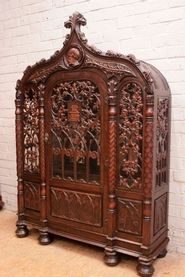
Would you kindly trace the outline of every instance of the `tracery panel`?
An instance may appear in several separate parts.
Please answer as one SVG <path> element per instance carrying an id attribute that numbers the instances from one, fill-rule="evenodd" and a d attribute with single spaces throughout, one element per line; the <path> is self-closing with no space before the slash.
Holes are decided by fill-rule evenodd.
<path id="1" fill-rule="evenodd" d="M 79 181 L 86 183 L 92 183 L 99 184 L 100 180 L 99 156 L 100 152 L 100 94 L 97 86 L 92 82 L 88 80 L 83 80 L 79 81 L 67 81 L 58 83 L 53 89 L 51 97 L 51 126 L 53 149 L 53 177 L 55 178 Z"/>
<path id="2" fill-rule="evenodd" d="M 81 193 L 73 191 L 64 190 L 53 188 L 51 188 L 51 215 L 57 217 L 87 224 L 97 226 L 102 226 L 102 197 L 98 195 Z"/>

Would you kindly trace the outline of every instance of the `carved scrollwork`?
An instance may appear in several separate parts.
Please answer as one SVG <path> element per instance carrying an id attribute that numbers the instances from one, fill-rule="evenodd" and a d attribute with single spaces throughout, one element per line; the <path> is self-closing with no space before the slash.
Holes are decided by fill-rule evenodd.
<path id="1" fill-rule="evenodd" d="M 86 61 L 85 59 L 84 66 L 87 67 L 95 67 L 100 69 L 104 71 L 105 73 L 114 74 L 125 76 L 136 76 L 134 72 L 128 67 L 124 65 L 121 63 L 106 62 L 101 62 L 91 58 L 92 57 L 86 56 Z"/>
<path id="2" fill-rule="evenodd" d="M 141 189 L 142 185 L 142 179 L 141 181 L 142 173 L 142 144 L 143 136 L 142 138 L 143 120 L 143 93 L 141 87 L 137 84 L 133 83 L 129 83 L 125 85 L 121 91 L 119 105 L 120 109 L 119 118 L 119 186 L 124 188 L 134 188 Z"/>
<path id="3" fill-rule="evenodd" d="M 45 81 L 50 74 L 60 69 L 60 70 L 62 69 L 66 69 L 64 65 L 63 66 L 60 60 L 59 62 L 58 62 L 52 66 L 50 68 L 48 65 L 47 69 L 43 69 L 36 71 L 30 76 L 28 80 L 35 84 L 39 83 L 41 80 L 41 82 L 45 82 Z"/>

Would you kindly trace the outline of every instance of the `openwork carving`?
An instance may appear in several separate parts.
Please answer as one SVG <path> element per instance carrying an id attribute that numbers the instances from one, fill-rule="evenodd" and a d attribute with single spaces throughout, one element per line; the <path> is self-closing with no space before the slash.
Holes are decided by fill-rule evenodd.
<path id="1" fill-rule="evenodd" d="M 165 226 L 167 222 L 167 194 L 162 195 L 162 196 L 155 200 L 155 208 L 154 227 L 154 234 L 155 234 Z"/>
<path id="2" fill-rule="evenodd" d="M 25 208 L 26 208 L 38 211 L 40 210 L 40 191 L 39 184 L 31 182 L 26 182 L 25 180 L 24 185 L 24 192 Z"/>
<path id="3" fill-rule="evenodd" d="M 117 226 L 118 230 L 129 233 L 134 234 L 141 235 L 141 221 L 142 207 L 142 203 L 139 201 L 131 201 L 123 199 L 119 198 L 121 199 L 118 199 L 118 217 Z"/>
<path id="4" fill-rule="evenodd" d="M 73 180 L 77 181 L 99 183 L 99 168 L 100 136 L 100 94 L 98 88 L 93 82 L 86 80 L 78 81 L 61 82 L 54 87 L 51 96 L 51 124 L 53 136 L 53 176 L 57 178 Z"/>
<path id="5" fill-rule="evenodd" d="M 120 98 L 119 105 L 120 109 L 119 116 L 119 186 L 125 188 L 134 188 L 141 189 L 142 185 L 142 143 L 143 135 L 142 137 L 143 121 L 143 98 L 142 91 L 141 87 L 137 84 L 133 83 L 129 83 L 124 86 L 120 93 Z"/>
<path id="6" fill-rule="evenodd" d="M 39 173 L 39 119 L 39 110 L 38 97 L 38 93 L 35 89 L 31 88 L 29 88 L 25 91 L 24 95 L 23 112 L 23 122 L 24 144 L 24 171 L 32 173 Z"/>
<path id="7" fill-rule="evenodd" d="M 64 190 L 53 188 L 51 188 L 51 215 L 54 216 L 62 218 L 87 224 L 97 226 L 102 226 L 102 211 L 101 213 L 102 205 L 102 197 L 97 195 L 81 193 L 72 191 Z"/>
<path id="8" fill-rule="evenodd" d="M 167 161 L 168 141 L 168 114 L 169 100 L 165 98 L 160 98 L 158 99 L 157 114 L 157 130 L 156 134 L 157 138 L 157 147 L 156 152 L 157 150 L 156 165 L 156 187 L 160 187 L 164 185 L 166 185 L 167 179 Z"/>

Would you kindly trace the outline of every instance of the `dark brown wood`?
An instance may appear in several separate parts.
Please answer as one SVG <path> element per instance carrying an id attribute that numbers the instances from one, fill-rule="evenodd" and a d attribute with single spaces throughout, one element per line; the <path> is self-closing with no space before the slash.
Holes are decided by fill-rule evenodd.
<path id="1" fill-rule="evenodd" d="M 2 200 L 2 196 L 0 194 L 0 209 L 1 211 L 4 205 L 4 202 Z"/>
<path id="2" fill-rule="evenodd" d="M 89 46 L 80 26 L 86 24 L 85 18 L 79 13 L 74 13 L 64 25 L 72 30 L 66 37 L 63 48 L 55 53 L 49 60 L 42 60 L 33 66 L 28 66 L 21 80 L 17 80 L 16 93 L 16 135 L 18 190 L 18 217 L 16 233 L 18 237 L 24 237 L 28 235 L 28 225 L 38 228 L 40 233 L 39 240 L 40 244 L 49 244 L 52 240 L 52 233 L 104 248 L 105 253 L 104 262 L 112 267 L 120 262 L 120 254 L 127 254 L 138 258 L 137 272 L 142 276 L 152 276 L 154 271 L 153 262 L 156 257 L 164 257 L 166 253 L 166 247 L 168 243 L 168 222 L 167 218 L 169 181 L 170 107 L 170 90 L 167 82 L 160 72 L 153 66 L 137 59 L 131 54 L 127 56 L 108 50 L 105 54 L 93 46 Z"/>

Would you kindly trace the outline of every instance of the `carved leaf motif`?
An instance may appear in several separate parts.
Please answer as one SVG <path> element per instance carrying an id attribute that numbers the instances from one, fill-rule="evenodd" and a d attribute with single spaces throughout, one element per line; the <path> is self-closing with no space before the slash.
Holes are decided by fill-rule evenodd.
<path id="1" fill-rule="evenodd" d="M 83 42 L 83 43 L 87 43 L 87 39 L 85 37 L 84 33 L 81 32 L 80 27 L 81 25 L 84 26 L 86 25 L 86 20 L 83 15 L 77 12 L 75 12 L 71 17 L 70 15 L 69 20 L 64 23 L 64 26 L 67 28 L 71 28 L 71 32 L 75 29 L 79 37 Z M 68 37 L 67 35 L 66 40 L 64 44 L 66 43 L 69 38 L 69 35 Z"/>
<path id="2" fill-rule="evenodd" d="M 24 144 L 24 154 L 25 158 L 24 163 L 24 171 L 25 171 L 33 173 L 39 173 L 39 120 L 39 114 L 38 97 L 38 93 L 32 88 L 26 90 L 24 94 L 23 113 L 23 122 Z"/>
<path id="3" fill-rule="evenodd" d="M 142 90 L 140 86 L 134 83 L 129 83 L 121 90 L 120 97 L 120 106 L 119 121 L 119 171 L 120 169 L 119 178 L 119 185 L 120 187 L 141 189 L 142 184 L 141 180 L 142 172 L 142 143 L 143 111 L 143 107 Z"/>
<path id="4" fill-rule="evenodd" d="M 85 61 L 84 66 L 88 67 L 90 66 L 98 68 L 102 70 L 106 73 L 110 73 L 115 74 L 127 76 L 135 76 L 135 73 L 128 67 L 120 63 L 106 62 L 108 63 L 102 62 L 100 62 L 87 56 Z"/>

